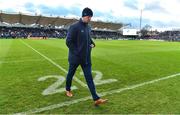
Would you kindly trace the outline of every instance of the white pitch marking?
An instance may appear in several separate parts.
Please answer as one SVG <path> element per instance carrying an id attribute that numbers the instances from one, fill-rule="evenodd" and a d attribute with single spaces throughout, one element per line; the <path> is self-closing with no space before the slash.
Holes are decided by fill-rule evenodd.
<path id="1" fill-rule="evenodd" d="M 146 85 L 155 83 L 161 81 L 168 79 L 173 78 L 177 76 L 180 76 L 180 73 L 176 73 L 178 74 L 175 74 L 168 76 L 153 80 L 145 82 L 139 84 L 133 85 L 127 87 L 114 90 L 101 93 L 100 92 L 100 96 L 104 96 L 109 95 L 116 93 L 121 93 L 121 92 L 133 89 L 144 86 Z M 37 113 L 45 111 L 54 109 L 62 107 L 67 106 L 81 102 L 86 101 L 92 99 L 92 97 L 90 96 L 88 96 L 83 98 L 72 100 L 73 101 L 68 101 L 57 104 L 52 105 L 40 108 L 35 108 L 37 109 L 30 110 L 26 112 L 18 113 L 19 114 L 35 113 Z"/>
<path id="2" fill-rule="evenodd" d="M 46 61 L 46 59 L 29 59 L 25 60 L 18 60 L 14 61 L 16 60 L 12 61 L 14 60 L 10 61 L 0 61 L 0 63 L 18 63 L 29 62 L 42 61 Z M 61 60 L 66 59 L 68 58 L 54 58 L 51 60 Z"/>
<path id="3" fill-rule="evenodd" d="M 35 49 L 28 44 L 26 43 L 22 40 L 21 41 L 22 43 L 26 45 L 26 46 L 30 48 L 37 53 L 43 57 L 51 63 L 66 73 L 68 73 L 64 68 L 59 65 L 49 58 Z M 88 86 L 76 77 L 74 75 L 74 80 L 80 84 L 81 86 L 86 87 Z"/>
<path id="4" fill-rule="evenodd" d="M 102 77 L 103 76 L 102 72 L 98 71 L 92 71 L 92 73 L 95 73 L 95 76 L 93 80 L 94 80 L 95 85 L 109 84 L 113 82 L 117 82 L 119 80 L 113 79 L 107 79 L 103 80 Z M 83 75 L 83 72 L 80 72 L 80 75 Z"/>
<path id="5" fill-rule="evenodd" d="M 38 81 L 44 81 L 50 78 L 55 78 L 58 80 L 53 84 L 51 85 L 46 89 L 42 92 L 42 95 L 50 95 L 58 93 L 65 92 L 65 88 L 59 88 L 59 86 L 61 86 L 65 80 L 66 79 L 62 76 L 56 75 L 52 75 L 48 76 L 45 76 L 38 79 Z M 71 89 L 71 90 L 78 89 L 76 86 L 72 86 Z"/>

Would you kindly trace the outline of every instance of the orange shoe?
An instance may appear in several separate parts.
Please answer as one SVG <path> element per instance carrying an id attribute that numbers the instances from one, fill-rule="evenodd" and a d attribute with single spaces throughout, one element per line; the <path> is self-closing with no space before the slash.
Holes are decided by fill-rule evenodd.
<path id="1" fill-rule="evenodd" d="M 109 99 L 103 99 L 99 98 L 101 99 L 96 100 L 94 104 L 96 105 L 94 106 L 98 106 L 98 105 L 106 103 L 108 100 Z"/>
<path id="2" fill-rule="evenodd" d="M 66 96 L 70 97 L 74 96 L 73 95 L 71 91 L 66 91 Z"/>

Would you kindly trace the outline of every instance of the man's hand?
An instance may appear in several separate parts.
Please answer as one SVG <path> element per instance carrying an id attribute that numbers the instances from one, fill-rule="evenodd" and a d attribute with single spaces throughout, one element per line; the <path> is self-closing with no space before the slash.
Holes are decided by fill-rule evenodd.
<path id="1" fill-rule="evenodd" d="M 96 46 L 93 44 L 91 44 L 90 47 L 93 48 Z"/>

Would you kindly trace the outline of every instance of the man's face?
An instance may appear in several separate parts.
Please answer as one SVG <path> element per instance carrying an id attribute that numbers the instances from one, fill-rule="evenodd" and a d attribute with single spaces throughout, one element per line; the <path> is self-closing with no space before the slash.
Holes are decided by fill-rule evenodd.
<path id="1" fill-rule="evenodd" d="M 83 18 L 82 16 L 83 22 L 88 23 L 91 21 L 91 16 L 84 16 Z"/>

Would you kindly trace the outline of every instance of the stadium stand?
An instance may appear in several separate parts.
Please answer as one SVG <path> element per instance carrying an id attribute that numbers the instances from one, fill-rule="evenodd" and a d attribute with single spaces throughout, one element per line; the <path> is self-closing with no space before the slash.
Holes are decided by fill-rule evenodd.
<path id="1" fill-rule="evenodd" d="M 20 13 L 16 14 L 18 13 L 12 14 L 14 13 L 5 13 L 1 11 L 0 16 L 0 37 L 3 38 L 32 38 L 36 37 L 47 38 L 65 38 L 66 36 L 67 30 L 69 26 L 70 25 L 75 22 L 78 20 L 76 19 L 71 19 L 59 17 L 48 17 L 40 15 L 33 15 L 35 16 Z M 109 38 L 113 39 L 117 39 L 122 36 L 119 31 L 119 29 L 124 25 L 120 23 L 103 22 L 97 21 L 93 21 L 89 24 L 92 26 L 92 37 L 94 37 L 96 39 L 101 39 L 99 38 L 105 39 L 109 39 Z"/>
<path id="2" fill-rule="evenodd" d="M 19 13 L 6 13 L 1 11 L 0 14 L 0 38 L 34 38 L 38 39 L 55 38 L 65 38 L 67 33 L 68 26 L 75 22 L 79 20 L 77 19 L 71 19 L 67 18 L 57 17 L 50 16 L 50 17 L 39 15 L 31 15 Z M 123 35 L 122 31 L 122 27 L 124 27 L 125 26 L 121 23 L 116 23 L 97 21 L 91 21 L 90 25 L 91 25 L 92 29 L 92 33 L 91 34 L 92 38 L 97 39 L 141 39 L 136 36 L 127 36 Z M 147 34 L 142 39 L 155 39 L 159 40 L 176 41 L 180 41 L 180 30 L 172 30 L 174 31 L 157 32 L 157 31 L 151 32 L 153 31 L 147 32 Z"/>
<path id="3" fill-rule="evenodd" d="M 161 32 L 157 37 L 157 39 L 161 39 L 169 41 L 180 41 L 180 30 L 175 30 L 173 31 L 169 31 Z"/>

